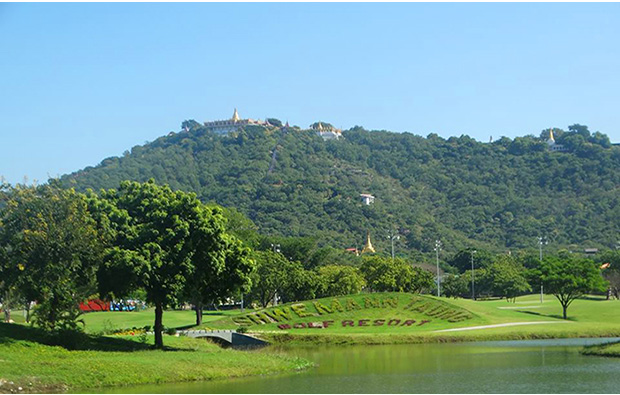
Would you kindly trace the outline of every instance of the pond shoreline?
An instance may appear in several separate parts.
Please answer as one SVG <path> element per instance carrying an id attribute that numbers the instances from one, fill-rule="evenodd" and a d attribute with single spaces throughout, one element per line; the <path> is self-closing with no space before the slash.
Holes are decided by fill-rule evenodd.
<path id="1" fill-rule="evenodd" d="M 515 340 L 563 339 L 572 338 L 609 338 L 620 337 L 620 329 L 614 330 L 588 331 L 584 332 L 577 330 L 569 330 L 560 333 L 556 332 L 537 331 L 501 333 L 460 333 L 456 334 L 432 333 L 408 335 L 404 334 L 313 334 L 271 333 L 251 332 L 255 335 L 275 345 L 356 345 L 416 344 L 439 343 L 454 343 L 469 342 Z"/>

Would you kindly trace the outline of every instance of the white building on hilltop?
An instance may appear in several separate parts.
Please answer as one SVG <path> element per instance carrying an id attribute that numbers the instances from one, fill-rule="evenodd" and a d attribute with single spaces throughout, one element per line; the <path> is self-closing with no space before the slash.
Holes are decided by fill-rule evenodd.
<path id="1" fill-rule="evenodd" d="M 259 125 L 263 126 L 268 124 L 266 122 L 258 120 L 248 119 L 241 119 L 238 114 L 236 107 L 232 118 L 227 120 L 212 121 L 204 123 L 205 127 L 218 134 L 227 134 L 231 132 L 235 131 L 245 126 L 252 125 Z"/>
<path id="2" fill-rule="evenodd" d="M 341 130 L 334 127 L 329 124 L 325 125 L 321 122 L 317 122 L 316 124 L 310 125 L 311 129 L 315 131 L 317 135 L 321 137 L 325 140 L 339 139 L 342 135 Z"/>
<path id="3" fill-rule="evenodd" d="M 360 194 L 361 200 L 362 198 L 362 203 L 366 205 L 369 205 L 375 202 L 375 198 L 373 195 L 369 194 Z"/>
<path id="4" fill-rule="evenodd" d="M 569 150 L 561 144 L 557 144 L 554 138 L 553 131 L 553 129 L 550 129 L 549 134 L 549 138 L 547 141 L 548 149 L 551 151 L 564 152 Z"/>

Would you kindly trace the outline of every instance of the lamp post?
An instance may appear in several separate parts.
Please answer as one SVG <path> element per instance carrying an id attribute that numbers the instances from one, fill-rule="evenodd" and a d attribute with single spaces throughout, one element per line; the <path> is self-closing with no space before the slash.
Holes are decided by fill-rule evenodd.
<path id="1" fill-rule="evenodd" d="M 475 274 L 474 269 L 474 254 L 478 253 L 477 252 L 476 250 L 472 250 L 470 254 L 471 262 L 472 283 L 472 300 L 475 300 L 475 283 L 474 278 Z"/>
<path id="2" fill-rule="evenodd" d="M 394 234 L 392 229 L 390 229 L 388 236 L 388 238 L 391 242 L 391 251 L 392 263 L 394 262 L 395 256 L 394 241 L 400 239 L 400 235 L 396 235 Z"/>
<path id="3" fill-rule="evenodd" d="M 271 246 L 273 250 L 274 253 L 280 253 L 280 244 L 271 244 Z M 277 288 L 275 292 L 274 291 L 273 302 L 273 306 L 277 306 Z"/>
<path id="4" fill-rule="evenodd" d="M 543 255 L 542 251 L 543 245 L 547 245 L 548 243 L 546 236 L 539 236 L 538 238 L 539 252 L 539 257 L 541 264 L 543 259 Z M 543 303 L 543 286 L 541 281 L 540 294 L 540 303 Z"/>
<path id="5" fill-rule="evenodd" d="M 440 297 L 440 287 L 439 268 L 439 252 L 441 248 L 441 244 L 442 245 L 440 240 L 436 240 L 435 243 L 435 247 L 434 249 L 436 253 L 436 258 L 437 278 L 437 296 Z"/>

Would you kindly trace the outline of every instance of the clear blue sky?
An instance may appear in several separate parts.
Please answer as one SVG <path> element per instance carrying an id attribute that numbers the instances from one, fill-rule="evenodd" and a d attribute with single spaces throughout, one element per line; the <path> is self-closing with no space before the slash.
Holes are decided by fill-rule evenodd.
<path id="1" fill-rule="evenodd" d="M 276 117 L 304 127 L 319 119 L 343 128 L 355 126 L 427 135 L 432 132 L 445 136 L 467 134 L 483 142 L 492 137 L 538 134 L 544 128 L 580 123 L 609 135 L 613 142 L 620 142 L 620 4 L 132 4 L 5 4 L 0 5 L 0 172 L 10 183 L 21 182 L 24 176 L 41 181 L 99 163 L 103 158 L 120 155 L 127 149 L 178 129 L 183 119 L 210 120 L 228 118 L 236 106 L 242 117 L 260 118 Z"/>

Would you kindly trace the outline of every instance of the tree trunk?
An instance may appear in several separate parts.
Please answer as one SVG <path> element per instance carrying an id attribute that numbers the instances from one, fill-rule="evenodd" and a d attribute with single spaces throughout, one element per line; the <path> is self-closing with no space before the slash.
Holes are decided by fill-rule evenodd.
<path id="1" fill-rule="evenodd" d="M 9 307 L 7 306 L 4 310 L 5 318 L 5 322 L 8 323 L 10 322 L 11 318 L 11 311 Z"/>
<path id="2" fill-rule="evenodd" d="M 566 305 L 562 305 L 563 309 L 563 319 L 565 319 L 566 321 L 567 317 L 567 307 Z"/>
<path id="3" fill-rule="evenodd" d="M 155 321 L 154 325 L 155 343 L 155 348 L 163 348 L 163 337 L 162 333 L 163 329 L 162 321 L 163 313 L 163 307 L 161 302 L 157 302 L 155 309 Z"/>
<path id="4" fill-rule="evenodd" d="M 26 323 L 30 323 L 30 310 L 31 302 L 27 302 L 25 307 L 26 313 Z"/>
<path id="5" fill-rule="evenodd" d="M 202 325 L 203 313 L 203 306 L 202 302 L 198 302 L 195 304 L 196 316 L 196 326 L 198 326 Z"/>

